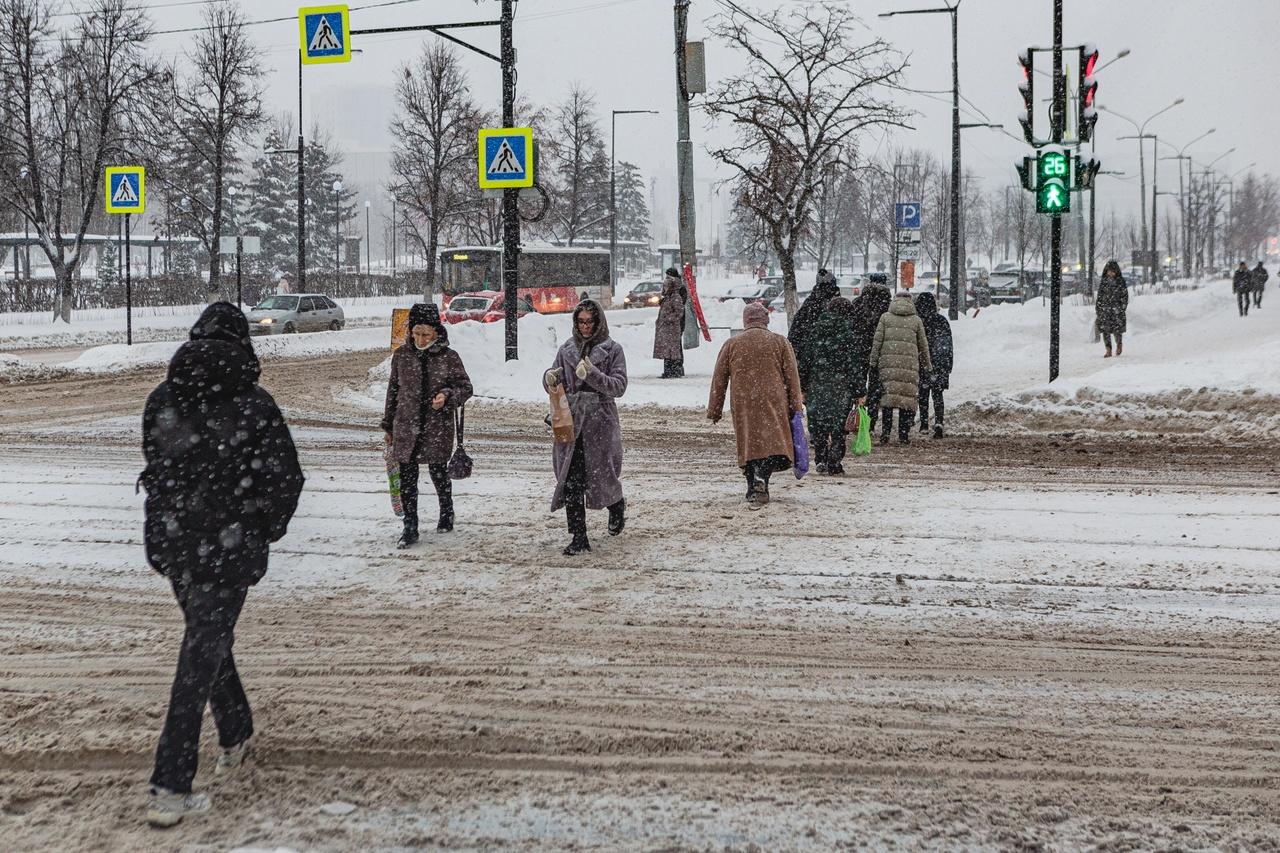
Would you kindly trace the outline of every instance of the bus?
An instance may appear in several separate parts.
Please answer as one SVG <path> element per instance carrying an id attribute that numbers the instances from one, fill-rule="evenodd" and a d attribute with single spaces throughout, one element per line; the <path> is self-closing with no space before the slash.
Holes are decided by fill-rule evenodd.
<path id="1" fill-rule="evenodd" d="M 517 295 L 530 303 L 536 312 L 546 314 L 572 312 L 584 295 L 606 306 L 611 305 L 610 258 L 608 250 L 590 248 L 534 246 L 521 248 L 518 263 L 519 277 Z M 448 305 L 454 295 L 484 291 L 503 291 L 502 248 L 492 246 L 460 246 L 445 249 L 440 253 L 444 305 Z"/>

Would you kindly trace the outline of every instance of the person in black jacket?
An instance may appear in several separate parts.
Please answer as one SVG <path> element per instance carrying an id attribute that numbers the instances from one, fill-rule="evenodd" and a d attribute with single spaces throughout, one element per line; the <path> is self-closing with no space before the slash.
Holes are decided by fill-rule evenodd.
<path id="1" fill-rule="evenodd" d="M 1269 278 L 1269 274 L 1260 260 L 1250 274 L 1250 281 L 1253 300 L 1253 307 L 1260 308 L 1262 296 L 1266 282 Z"/>
<path id="2" fill-rule="evenodd" d="M 1096 328 L 1101 335 L 1105 345 L 1104 359 L 1113 356 L 1112 338 L 1115 343 L 1114 356 L 1123 355 L 1123 337 L 1127 329 L 1127 307 L 1129 299 L 1127 284 L 1117 261 L 1113 259 L 1107 262 L 1104 268 L 1095 300 Z"/>
<path id="3" fill-rule="evenodd" d="M 932 369 L 921 373 L 918 396 L 920 431 L 926 434 L 929 430 L 930 402 L 932 398 L 934 413 L 934 424 L 932 436 L 939 439 L 944 437 L 944 400 L 943 393 L 949 386 L 949 376 L 952 370 L 954 353 L 952 335 L 948 319 L 939 312 L 934 294 L 922 291 L 915 299 L 917 314 L 923 322 L 930 352 Z"/>
<path id="4" fill-rule="evenodd" d="M 146 400 L 142 425 L 142 448 L 146 466 L 138 481 L 146 489 L 144 539 L 148 563 L 169 580 L 185 619 L 185 630 L 163 729 L 157 746 L 147 821 L 156 826 L 172 826 L 187 813 L 209 809 L 208 796 L 192 793 L 204 708 L 211 705 L 222 751 L 216 769 L 221 773 L 239 767 L 254 729 L 250 709 L 232 657 L 233 631 L 249 587 L 257 583 L 267 571 L 269 544 L 282 538 L 294 513 L 304 480 L 289 430 L 272 396 L 257 384 L 260 372 L 244 314 L 232 304 L 222 301 L 208 306 L 170 362 L 167 377 Z"/>
<path id="5" fill-rule="evenodd" d="M 1251 274 L 1247 267 L 1246 261 L 1241 260 L 1233 276 L 1233 291 L 1236 295 L 1240 316 L 1244 317 L 1248 315 L 1250 304 L 1250 296 L 1252 288 Z"/>
<path id="6" fill-rule="evenodd" d="M 840 295 L 837 278 L 825 269 L 819 269 L 814 288 L 797 311 L 789 326 L 788 338 L 798 363 L 802 363 L 808 356 L 807 349 L 814 327 L 832 299 Z M 802 388 L 806 393 L 808 388 Z M 806 380 L 802 377 L 802 383 Z"/>

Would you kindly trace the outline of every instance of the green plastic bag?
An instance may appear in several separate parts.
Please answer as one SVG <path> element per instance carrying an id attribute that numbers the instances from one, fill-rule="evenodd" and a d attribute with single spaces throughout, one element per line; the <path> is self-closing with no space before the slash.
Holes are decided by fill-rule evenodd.
<path id="1" fill-rule="evenodd" d="M 850 451 L 853 456 L 868 456 L 872 451 L 872 445 L 869 416 L 865 407 L 860 405 L 857 409 L 856 418 L 856 429 L 850 443 Z"/>

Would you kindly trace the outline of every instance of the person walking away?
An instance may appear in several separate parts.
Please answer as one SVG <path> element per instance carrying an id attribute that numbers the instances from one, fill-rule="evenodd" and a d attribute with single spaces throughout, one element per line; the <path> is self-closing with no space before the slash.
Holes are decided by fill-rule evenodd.
<path id="1" fill-rule="evenodd" d="M 1253 299 L 1253 307 L 1260 308 L 1263 292 L 1267 281 L 1269 277 L 1268 271 L 1264 268 L 1263 264 L 1260 260 L 1251 272 L 1251 287 Z"/>
<path id="2" fill-rule="evenodd" d="M 872 274 L 870 283 L 855 302 L 853 325 L 860 358 L 858 363 L 869 368 L 865 383 L 866 391 L 866 406 L 870 420 L 870 430 L 875 430 L 884 389 L 878 375 L 869 369 L 871 352 L 873 347 L 875 331 L 881 317 L 888 309 L 893 298 L 882 274 Z"/>
<path id="3" fill-rule="evenodd" d="M 920 375 L 933 369 L 923 324 L 916 311 L 909 289 L 904 289 L 892 298 L 888 311 L 883 314 L 877 324 L 869 365 L 871 370 L 877 371 L 884 389 L 880 404 L 882 417 L 880 445 L 887 444 L 892 430 L 893 410 L 898 410 L 898 431 L 900 444 L 909 444 L 910 430 L 917 408 Z"/>
<path id="4" fill-rule="evenodd" d="M 1245 262 L 1240 260 L 1238 267 L 1233 276 L 1233 291 L 1236 295 L 1240 316 L 1244 317 L 1248 315 L 1252 286 L 1250 273 Z"/>
<path id="5" fill-rule="evenodd" d="M 827 309 L 813 326 L 804 358 L 798 360 L 799 374 L 806 404 L 810 434 L 810 453 L 818 473 L 838 476 L 844 473 L 842 462 L 846 449 L 845 422 L 855 402 L 865 395 L 866 362 L 858 363 L 858 352 L 852 324 L 853 304 L 843 297 L 838 296 L 829 301 Z"/>
<path id="6" fill-rule="evenodd" d="M 399 464 L 401 497 L 404 512 L 402 533 L 396 547 L 407 548 L 419 541 L 419 489 L 420 467 L 425 462 L 438 499 L 439 509 L 437 533 L 447 533 L 454 529 L 455 513 L 448 464 L 454 449 L 455 415 L 473 394 L 473 387 L 459 353 L 449 347 L 448 333 L 434 304 L 418 303 L 411 307 L 408 320 L 409 336 L 393 355 L 381 428 L 393 460 Z"/>
<path id="7" fill-rule="evenodd" d="M 551 503 L 553 513 L 564 506 L 571 543 L 562 551 L 567 557 L 591 551 L 586 524 L 586 509 L 609 509 L 608 533 L 615 536 L 624 531 L 626 503 L 621 482 L 623 445 L 616 399 L 623 396 L 628 384 L 625 354 L 621 345 L 610 337 L 605 312 L 594 300 L 579 303 L 573 314 L 572 336 L 560 347 L 552 367 L 544 373 L 543 384 L 548 393 L 557 384 L 563 384 L 574 419 L 574 441 L 553 444 L 553 465 L 557 479 Z"/>
<path id="8" fill-rule="evenodd" d="M 944 392 L 949 386 L 949 377 L 953 367 L 953 341 L 949 320 L 939 312 L 934 294 L 924 291 L 915 298 L 916 311 L 924 326 L 932 368 L 921 374 L 918 396 L 920 425 L 921 433 L 929 433 L 930 403 L 932 399 L 934 416 L 933 438 L 940 439 L 944 437 L 944 421 L 945 413 Z"/>
<path id="9" fill-rule="evenodd" d="M 732 387 L 731 407 L 737 450 L 737 461 L 747 480 L 746 502 L 755 511 L 769 502 L 769 480 L 772 473 L 789 469 L 795 462 L 791 425 L 791 417 L 802 410 L 804 402 L 794 353 L 786 338 L 768 330 L 769 311 L 762 304 L 750 303 L 743 310 L 744 331 L 725 343 L 718 357 L 711 384 L 707 415 L 714 425 L 721 419 L 727 391 Z"/>
<path id="10" fill-rule="evenodd" d="M 682 339 L 685 322 L 685 306 L 688 300 L 688 295 L 679 273 L 674 266 L 665 271 L 654 335 L 653 358 L 663 360 L 663 372 L 660 378 L 680 378 L 684 376 Z"/>
<path id="11" fill-rule="evenodd" d="M 804 359 L 809 338 L 818 319 L 826 310 L 831 299 L 840 295 L 837 280 L 827 269 L 820 269 L 813 289 L 798 310 L 790 323 L 787 336 L 798 363 Z"/>
<path id="12" fill-rule="evenodd" d="M 209 810 L 209 796 L 191 790 L 198 763 L 200 732 L 206 704 L 211 706 L 221 748 L 215 771 L 222 774 L 237 769 L 244 760 L 254 728 L 250 707 L 232 655 L 235 627 L 249 588 L 265 576 L 270 544 L 282 539 L 296 508 L 304 480 L 290 432 L 272 396 L 258 384 L 260 372 L 244 314 L 231 303 L 217 302 L 205 309 L 169 364 L 167 378 L 147 397 L 142 420 L 142 450 L 146 465 L 137 482 L 145 490 L 144 539 L 147 563 L 169 581 L 186 623 L 167 711 L 156 751 L 146 821 L 157 827 L 173 826 L 189 813 Z"/>
<path id="13" fill-rule="evenodd" d="M 1123 351 L 1123 336 L 1127 327 L 1127 306 L 1129 295 L 1126 281 L 1116 260 L 1111 259 L 1104 267 L 1095 302 L 1096 326 L 1102 337 L 1105 347 L 1104 359 L 1113 356 L 1112 338 L 1114 335 L 1115 343 L 1114 355 L 1119 356 Z"/>

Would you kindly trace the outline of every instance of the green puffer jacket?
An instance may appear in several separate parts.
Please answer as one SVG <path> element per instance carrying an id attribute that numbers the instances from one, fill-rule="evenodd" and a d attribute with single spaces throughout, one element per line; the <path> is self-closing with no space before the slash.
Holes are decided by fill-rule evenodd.
<path id="1" fill-rule="evenodd" d="M 887 312 L 881 316 L 876 328 L 869 367 L 878 372 L 885 391 L 880 403 L 881 408 L 893 408 L 916 411 L 920 372 L 933 370 L 924 323 L 917 314 L 910 293 L 903 290 L 893 299 Z"/>
<path id="2" fill-rule="evenodd" d="M 802 387 L 806 388 L 806 404 L 810 429 L 815 432 L 833 432 L 841 430 L 854 401 L 864 394 L 865 364 L 861 364 L 852 327 L 848 320 L 830 310 L 821 315 L 813 325 L 799 366 Z"/>

